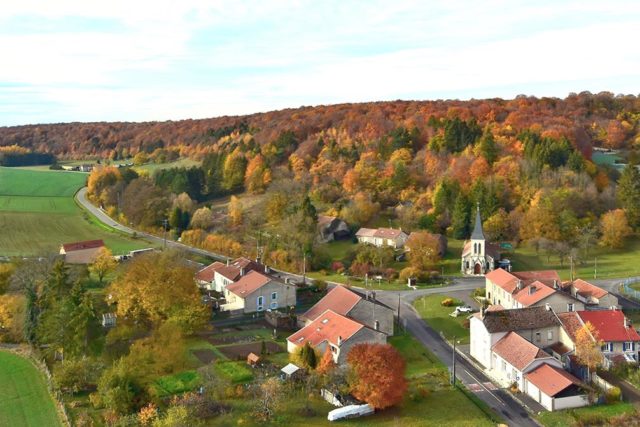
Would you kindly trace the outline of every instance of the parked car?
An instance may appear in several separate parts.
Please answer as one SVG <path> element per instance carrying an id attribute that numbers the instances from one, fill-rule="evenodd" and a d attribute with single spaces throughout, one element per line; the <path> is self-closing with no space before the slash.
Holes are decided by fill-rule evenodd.
<path id="1" fill-rule="evenodd" d="M 454 310 L 458 313 L 471 313 L 474 311 L 473 308 L 467 305 L 463 306 L 457 306 Z"/>

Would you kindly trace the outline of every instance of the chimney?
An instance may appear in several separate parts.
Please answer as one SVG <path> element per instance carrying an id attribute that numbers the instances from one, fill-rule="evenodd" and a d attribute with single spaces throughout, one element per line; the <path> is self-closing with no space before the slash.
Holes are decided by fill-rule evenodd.
<path id="1" fill-rule="evenodd" d="M 240 269 L 240 276 L 244 276 L 245 274 L 245 269 L 244 267 Z"/>
<path id="2" fill-rule="evenodd" d="M 630 327 L 628 319 L 625 316 L 624 319 L 624 326 L 625 328 L 629 328 Z"/>
<path id="3" fill-rule="evenodd" d="M 520 290 L 523 288 L 523 283 L 521 279 L 518 279 L 517 284 L 517 289 Z"/>
<path id="4" fill-rule="evenodd" d="M 266 274 L 270 274 L 271 270 L 270 269 L 267 265 L 265 265 L 264 270 Z"/>
<path id="5" fill-rule="evenodd" d="M 338 336 L 338 346 L 339 348 L 342 344 L 342 337 L 340 336 Z"/>
<path id="6" fill-rule="evenodd" d="M 557 279 L 554 279 L 553 282 L 553 288 L 557 290 L 558 288 L 558 283 Z"/>
<path id="7" fill-rule="evenodd" d="M 226 261 L 226 265 L 229 266 L 230 264 L 230 259 L 227 259 Z"/>
<path id="8" fill-rule="evenodd" d="M 551 307 L 549 303 L 547 303 L 545 304 L 545 308 L 547 311 L 551 311 Z"/>

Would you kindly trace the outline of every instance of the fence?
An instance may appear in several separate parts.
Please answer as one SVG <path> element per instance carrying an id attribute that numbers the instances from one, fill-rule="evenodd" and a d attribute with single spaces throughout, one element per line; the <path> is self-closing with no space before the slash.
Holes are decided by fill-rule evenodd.
<path id="1" fill-rule="evenodd" d="M 633 277 L 624 280 L 619 286 L 622 294 L 635 300 L 640 301 L 640 291 L 633 289 L 630 285 L 640 282 L 640 277 Z"/>

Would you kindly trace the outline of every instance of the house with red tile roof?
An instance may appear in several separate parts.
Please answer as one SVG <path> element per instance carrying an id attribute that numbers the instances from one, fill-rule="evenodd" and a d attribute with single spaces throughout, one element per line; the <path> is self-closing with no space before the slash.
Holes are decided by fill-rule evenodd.
<path id="1" fill-rule="evenodd" d="M 486 296 L 490 303 L 500 305 L 508 309 L 538 306 L 548 306 L 558 313 L 568 311 L 584 310 L 585 306 L 583 302 L 575 298 L 571 294 L 562 291 L 560 279 L 556 271 L 509 272 L 499 268 L 485 275 Z"/>
<path id="2" fill-rule="evenodd" d="M 547 310 L 546 307 L 537 306 L 519 309 L 496 309 L 500 306 L 491 306 L 493 310 L 485 310 L 473 315 L 470 320 L 470 355 L 487 368 L 492 367 L 492 347 L 509 333 L 514 332 L 537 347 L 542 348 L 547 348 L 560 340 L 561 322 L 552 310 Z"/>
<path id="3" fill-rule="evenodd" d="M 90 241 L 85 241 L 62 244 L 60 249 L 59 254 L 63 256 L 66 263 L 73 264 L 92 264 L 100 252 L 105 246 L 103 240 L 92 240 Z"/>
<path id="4" fill-rule="evenodd" d="M 322 313 L 304 327 L 287 338 L 287 348 L 289 353 L 293 353 L 298 348 L 308 343 L 322 353 L 330 349 L 334 360 L 338 365 L 344 363 L 349 350 L 355 345 L 363 343 L 386 343 L 386 334 L 370 328 L 354 320 L 328 309 Z"/>
<path id="5" fill-rule="evenodd" d="M 619 308 L 619 302 L 616 296 L 601 288 L 581 279 L 577 279 L 572 282 L 564 282 L 562 285 L 562 289 L 570 294 L 576 299 L 582 302 L 587 306 L 597 306 L 609 308 Z"/>
<path id="6" fill-rule="evenodd" d="M 327 310 L 331 310 L 339 314 L 357 321 L 375 330 L 381 331 L 387 335 L 393 335 L 394 331 L 394 310 L 377 300 L 374 292 L 361 293 L 357 291 L 341 286 L 335 286 L 326 295 L 299 318 L 304 325 L 308 325 Z"/>
<path id="7" fill-rule="evenodd" d="M 379 247 L 389 246 L 395 249 L 402 248 L 408 239 L 408 235 L 400 229 L 384 228 L 373 229 L 365 228 L 360 228 L 355 235 L 360 243 L 364 243 L 373 245 Z"/>
<path id="8" fill-rule="evenodd" d="M 206 289 L 222 293 L 224 292 L 225 287 L 239 280 L 242 276 L 251 271 L 267 272 L 269 268 L 255 261 L 242 257 L 235 260 L 224 263 L 217 261 L 205 267 L 196 273 L 195 278 L 197 283 L 202 287 Z"/>
<path id="9" fill-rule="evenodd" d="M 560 313 L 558 316 L 563 326 L 562 342 L 574 352 L 577 332 L 588 322 L 594 327 L 596 336 L 591 337 L 595 340 L 602 342 L 603 366 L 608 369 L 616 361 L 625 361 L 631 363 L 637 363 L 639 359 L 640 341 L 640 336 L 621 310 L 592 310 L 567 313 Z"/>
<path id="10" fill-rule="evenodd" d="M 287 284 L 267 274 L 256 271 L 251 271 L 241 277 L 235 282 L 228 285 L 224 288 L 224 293 L 225 303 L 220 306 L 222 311 L 227 311 L 247 313 L 251 313 L 277 309 L 291 307 L 296 305 L 296 289 L 294 285 Z"/>
<path id="11" fill-rule="evenodd" d="M 525 384 L 525 393 L 531 397 L 537 402 L 550 411 L 581 407 L 589 405 L 589 400 L 584 386 L 579 379 L 562 369 L 545 363 L 530 371 L 524 374 Z"/>
<path id="12" fill-rule="evenodd" d="M 493 345 L 492 350 L 491 364 L 488 368 L 489 374 L 504 386 L 508 386 L 515 383 L 520 391 L 525 391 L 525 382 L 524 375 L 534 370 L 542 364 L 548 364 L 562 369 L 562 363 L 550 355 L 515 332 L 510 332 Z"/>

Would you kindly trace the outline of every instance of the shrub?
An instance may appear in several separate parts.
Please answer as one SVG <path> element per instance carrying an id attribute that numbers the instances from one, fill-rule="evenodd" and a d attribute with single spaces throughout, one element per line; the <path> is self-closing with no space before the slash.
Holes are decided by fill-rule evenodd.
<path id="1" fill-rule="evenodd" d="M 619 387 L 613 387 L 607 390 L 605 398 L 606 398 L 606 402 L 609 404 L 617 402 L 621 400 L 621 391 Z"/>
<path id="2" fill-rule="evenodd" d="M 327 289 L 328 285 L 326 281 L 320 279 L 316 279 L 314 282 L 314 291 L 317 292 L 325 292 Z"/>
<path id="3" fill-rule="evenodd" d="M 479 287 L 474 290 L 472 295 L 474 296 L 472 297 L 485 297 L 486 293 L 486 291 L 484 287 Z"/>
<path id="4" fill-rule="evenodd" d="M 339 261 L 334 261 L 331 266 L 331 269 L 335 272 L 339 272 L 340 270 L 344 271 L 345 267 L 343 263 Z"/>
<path id="5" fill-rule="evenodd" d="M 445 307 L 450 307 L 454 305 L 454 300 L 451 298 L 447 298 L 441 301 L 441 305 Z"/>

